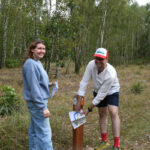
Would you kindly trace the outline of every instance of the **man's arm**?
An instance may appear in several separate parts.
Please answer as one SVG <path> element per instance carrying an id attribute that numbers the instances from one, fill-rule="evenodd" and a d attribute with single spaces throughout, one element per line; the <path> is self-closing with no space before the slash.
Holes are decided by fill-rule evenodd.
<path id="1" fill-rule="evenodd" d="M 111 78 L 107 79 L 99 90 L 97 95 L 92 102 L 92 104 L 85 110 L 84 114 L 87 116 L 89 112 L 91 112 L 94 107 L 98 104 L 105 98 L 109 91 L 111 87 L 114 80 L 114 78 Z"/>
<path id="2" fill-rule="evenodd" d="M 92 67 L 90 63 L 87 65 L 87 66 L 82 79 L 80 83 L 80 86 L 78 91 L 78 95 L 83 96 L 85 95 L 86 89 L 92 74 Z"/>
<path id="3" fill-rule="evenodd" d="M 91 104 L 84 112 L 85 116 L 87 116 L 89 112 L 93 112 L 92 111 L 95 106 L 96 105 Z"/>
<path id="4" fill-rule="evenodd" d="M 82 79 L 80 83 L 80 88 L 79 86 L 78 95 L 75 97 L 77 98 L 77 102 L 75 106 L 75 111 L 78 111 L 76 112 L 80 111 L 81 107 L 81 101 L 84 95 L 85 95 L 86 89 L 92 74 L 92 70 L 90 62 L 87 66 Z"/>
<path id="5" fill-rule="evenodd" d="M 108 78 L 107 80 L 105 80 L 103 84 L 99 90 L 96 97 L 93 99 L 92 104 L 95 105 L 99 104 L 106 96 L 107 95 L 109 91 L 112 86 L 113 83 L 115 79 L 114 77 L 112 77 Z"/>

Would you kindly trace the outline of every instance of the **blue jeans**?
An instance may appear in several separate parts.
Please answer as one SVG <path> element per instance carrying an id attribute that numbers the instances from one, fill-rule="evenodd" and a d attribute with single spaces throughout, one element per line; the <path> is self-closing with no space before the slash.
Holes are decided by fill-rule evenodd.
<path id="1" fill-rule="evenodd" d="M 50 118 L 44 118 L 43 113 L 43 111 L 35 106 L 35 103 L 30 101 L 29 103 L 27 100 L 27 105 L 29 110 L 31 119 L 29 129 L 29 150 L 53 150 L 52 141 L 51 139 L 52 135 L 49 119 Z"/>

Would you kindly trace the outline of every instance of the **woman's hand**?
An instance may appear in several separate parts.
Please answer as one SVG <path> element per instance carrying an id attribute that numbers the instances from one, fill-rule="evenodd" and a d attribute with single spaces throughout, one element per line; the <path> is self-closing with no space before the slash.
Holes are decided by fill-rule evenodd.
<path id="1" fill-rule="evenodd" d="M 50 113 L 48 109 L 44 110 L 43 109 L 43 114 L 45 118 L 46 118 L 50 117 Z"/>
<path id="2" fill-rule="evenodd" d="M 55 85 L 55 82 L 49 82 L 49 87 L 51 87 Z"/>

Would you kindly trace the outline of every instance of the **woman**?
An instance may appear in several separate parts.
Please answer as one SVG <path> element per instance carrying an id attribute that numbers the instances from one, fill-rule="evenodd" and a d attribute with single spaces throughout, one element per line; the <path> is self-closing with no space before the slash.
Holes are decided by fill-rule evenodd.
<path id="1" fill-rule="evenodd" d="M 53 150 L 52 141 L 51 139 L 52 135 L 49 119 L 50 115 L 50 113 L 47 107 L 48 99 L 50 95 L 49 92 L 49 79 L 47 74 L 43 67 L 41 62 L 40 61 L 41 58 L 43 58 L 46 52 L 45 45 L 44 41 L 37 39 L 32 42 L 29 47 L 27 57 L 23 67 L 23 73 L 22 71 L 24 87 L 23 93 L 24 99 L 25 99 L 30 113 L 31 119 L 29 130 L 29 150 Z"/>

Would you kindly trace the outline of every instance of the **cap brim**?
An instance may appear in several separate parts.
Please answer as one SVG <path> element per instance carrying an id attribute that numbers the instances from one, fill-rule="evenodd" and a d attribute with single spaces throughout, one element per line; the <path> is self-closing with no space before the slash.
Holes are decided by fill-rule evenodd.
<path id="1" fill-rule="evenodd" d="M 104 59 L 107 57 L 104 56 L 99 54 L 95 54 L 92 56 Z"/>

